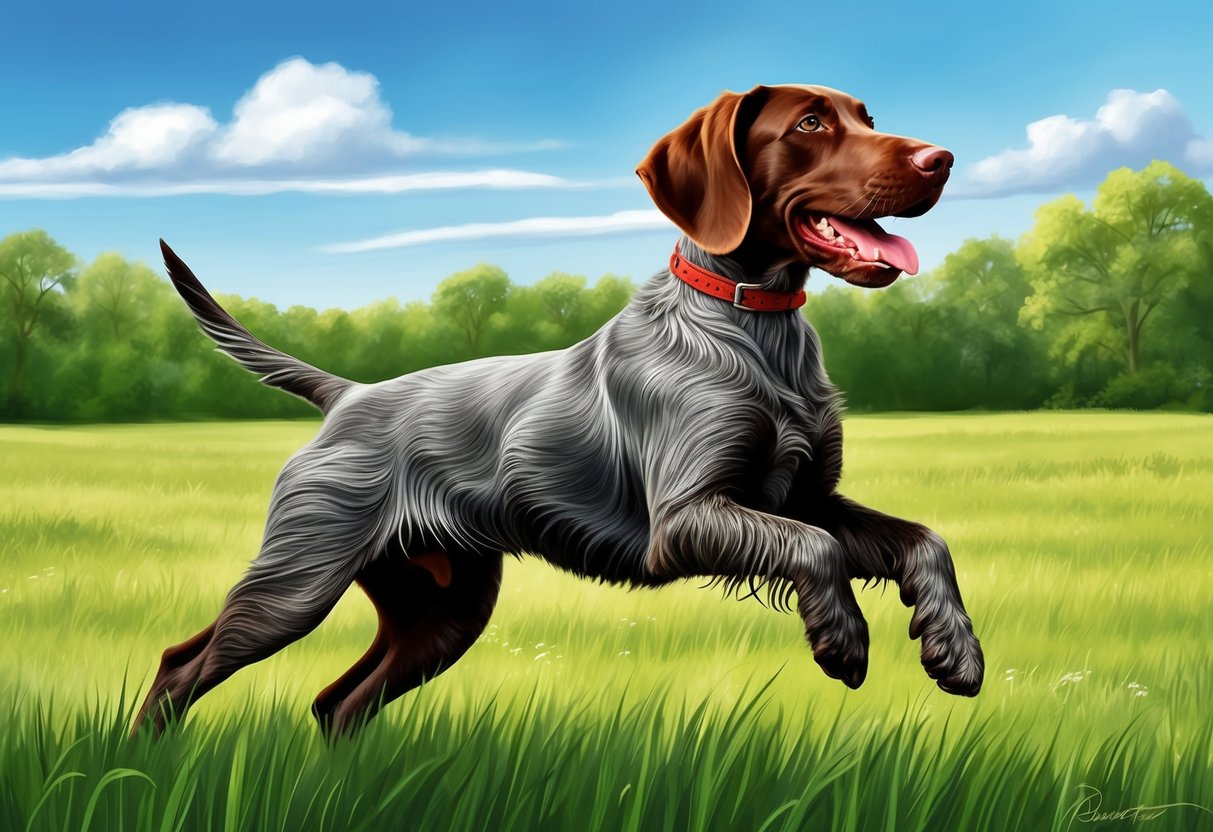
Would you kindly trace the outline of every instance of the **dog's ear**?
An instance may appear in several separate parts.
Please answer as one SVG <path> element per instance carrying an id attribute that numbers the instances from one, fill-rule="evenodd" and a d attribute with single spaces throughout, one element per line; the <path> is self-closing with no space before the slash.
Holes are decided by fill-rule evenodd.
<path id="1" fill-rule="evenodd" d="M 743 240 L 749 225 L 752 210 L 750 188 L 738 157 L 738 135 L 748 129 L 758 107 L 743 106 L 754 99 L 763 87 L 756 87 L 747 93 L 723 92 L 712 104 L 698 110 L 682 125 L 658 141 L 636 170 L 658 208 L 700 247 L 713 254 L 725 254 L 737 248 Z"/>

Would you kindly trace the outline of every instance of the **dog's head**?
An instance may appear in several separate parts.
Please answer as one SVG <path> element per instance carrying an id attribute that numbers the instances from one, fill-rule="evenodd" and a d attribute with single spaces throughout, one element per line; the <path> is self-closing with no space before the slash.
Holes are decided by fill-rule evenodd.
<path id="1" fill-rule="evenodd" d="M 658 142 L 636 170 L 658 207 L 700 247 L 714 254 L 733 254 L 743 250 L 747 259 L 816 267 L 861 286 L 877 287 L 891 284 L 903 272 L 916 274 L 919 259 L 910 241 L 885 232 L 874 219 L 885 216 L 914 217 L 925 213 L 938 201 L 954 160 L 951 152 L 919 140 L 878 132 L 863 103 L 843 92 L 818 86 L 758 86 L 746 93 L 726 92 Z"/>

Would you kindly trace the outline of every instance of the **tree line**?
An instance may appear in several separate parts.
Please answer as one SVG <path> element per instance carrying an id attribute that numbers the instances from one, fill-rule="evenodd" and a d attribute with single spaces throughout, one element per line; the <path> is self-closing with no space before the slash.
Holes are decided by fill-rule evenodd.
<path id="1" fill-rule="evenodd" d="M 1140 171 L 1116 170 L 1100 186 L 1091 206 L 1070 195 L 1041 205 L 1032 229 L 1018 241 L 994 237 L 968 240 L 936 269 L 877 292 L 832 285 L 811 295 L 803 311 L 822 336 L 828 370 L 854 410 L 1026 409 L 1087 407 L 1213 409 L 1213 201 L 1203 183 L 1159 161 Z M 307 405 L 259 385 L 234 363 L 219 357 L 159 272 L 109 252 L 84 265 L 44 231 L 14 233 L 0 241 L 0 420 L 89 421 L 200 418 L 294 417 L 313 413 Z M 220 299 L 258 338 L 316 365 L 354 380 L 375 381 L 423 368 L 493 354 L 530 352 L 567 347 L 592 333 L 625 305 L 635 286 L 627 279 L 607 274 L 589 286 L 585 277 L 555 272 L 529 285 L 517 284 L 499 267 L 482 264 L 446 278 L 427 301 L 382 301 L 351 311 L 293 306 L 283 311 L 263 301 L 226 296 Z"/>

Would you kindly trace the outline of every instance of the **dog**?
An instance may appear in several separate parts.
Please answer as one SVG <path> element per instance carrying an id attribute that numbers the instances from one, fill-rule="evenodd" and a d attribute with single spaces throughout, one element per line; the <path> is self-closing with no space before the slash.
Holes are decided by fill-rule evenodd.
<path id="1" fill-rule="evenodd" d="M 314 700 L 313 712 L 327 736 L 352 733 L 391 701 L 454 664 L 482 633 L 496 605 L 505 554 L 532 553 L 575 575 L 610 583 L 650 587 L 703 576 L 734 590 L 766 588 L 778 606 L 795 599 L 814 658 L 827 675 L 857 689 L 867 673 L 868 630 L 849 581 L 894 581 L 913 612 L 909 636 L 921 639 L 921 663 L 944 692 L 972 696 L 980 690 L 985 666 L 944 540 L 924 526 L 864 507 L 837 492 L 842 462 L 841 398 L 824 371 L 818 335 L 798 311 L 808 270 L 817 268 L 861 286 L 884 287 L 919 265 L 912 244 L 881 229 L 875 217 L 922 215 L 938 201 L 954 158 L 940 146 L 877 131 L 863 103 L 837 90 L 814 86 L 759 86 L 744 93 L 725 92 L 659 141 L 636 170 L 657 206 L 683 232 L 668 266 L 639 288 L 624 310 L 587 339 L 565 350 L 439 366 L 375 384 L 354 384 L 264 345 L 220 307 L 171 249 L 161 241 L 169 276 L 201 327 L 222 351 L 267 383 L 312 402 L 326 417 L 317 436 L 286 463 L 274 486 L 261 550 L 209 628 L 167 651 L 133 728 L 150 723 L 157 734 L 201 696 L 244 666 L 262 660 L 313 630 L 354 582 L 377 608 L 380 629 L 365 656 Z"/>

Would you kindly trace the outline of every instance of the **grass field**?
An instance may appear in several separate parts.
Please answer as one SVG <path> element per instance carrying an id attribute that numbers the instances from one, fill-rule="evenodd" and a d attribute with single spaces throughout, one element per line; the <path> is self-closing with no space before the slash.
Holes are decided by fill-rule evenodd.
<path id="1" fill-rule="evenodd" d="M 356 741 L 324 745 L 307 712 L 313 696 L 359 657 L 375 631 L 370 605 L 352 592 L 314 635 L 238 675 L 198 704 L 186 724 L 158 742 L 126 740 L 127 723 L 163 649 L 206 626 L 257 547 L 270 485 L 281 463 L 315 432 L 316 423 L 248 423 L 83 427 L 0 427 L 0 701 L 9 715 L 0 731 L 0 829 L 361 829 L 592 830 L 659 829 L 797 830 L 1213 829 L 1213 417 L 1163 414 L 1052 414 L 854 417 L 848 420 L 844 492 L 879 508 L 926 522 L 951 542 L 963 595 L 987 654 L 986 688 L 974 701 L 948 697 L 924 676 L 895 587 L 857 593 L 871 627 L 871 665 L 866 684 L 854 693 L 816 670 L 797 619 L 689 585 L 633 592 L 577 581 L 531 559 L 508 563 L 502 596 L 489 631 L 454 669 L 388 708 Z M 1119 809 L 1194 803 L 1118 816 Z"/>

